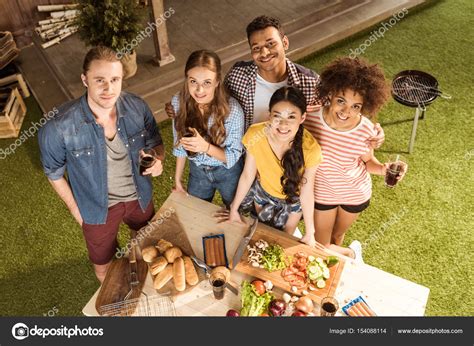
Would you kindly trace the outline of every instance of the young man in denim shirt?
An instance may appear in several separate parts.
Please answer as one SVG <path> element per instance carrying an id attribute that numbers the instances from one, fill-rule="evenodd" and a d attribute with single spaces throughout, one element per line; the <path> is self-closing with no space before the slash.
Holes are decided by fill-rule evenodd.
<path id="1" fill-rule="evenodd" d="M 58 195 L 64 202 L 77 222 L 81 225 L 91 261 L 94 265 L 95 273 L 101 283 L 104 279 L 108 266 L 116 251 L 119 226 L 122 221 L 135 231 L 146 225 L 154 214 L 151 176 L 159 176 L 163 171 L 164 148 L 158 128 L 152 113 L 147 105 L 141 98 L 122 91 L 123 67 L 115 52 L 105 47 L 97 47 L 90 50 L 85 57 L 81 78 L 87 91 L 82 97 L 62 105 L 57 116 L 49 121 L 39 132 L 39 140 L 42 164 L 49 181 Z M 153 166 L 145 170 L 142 176 L 139 172 L 139 151 L 145 147 L 155 149 L 158 158 Z"/>

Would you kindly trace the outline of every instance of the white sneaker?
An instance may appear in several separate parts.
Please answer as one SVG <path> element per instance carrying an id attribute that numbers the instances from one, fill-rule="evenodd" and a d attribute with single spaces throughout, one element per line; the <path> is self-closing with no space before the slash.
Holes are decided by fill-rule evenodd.
<path id="1" fill-rule="evenodd" d="M 303 235 L 297 226 L 293 234 L 293 236 L 299 238 L 300 240 L 303 236 Z"/>
<path id="2" fill-rule="evenodd" d="M 364 263 L 362 255 L 362 247 L 361 243 L 357 240 L 354 240 L 349 246 L 349 248 L 353 250 L 355 254 L 355 258 L 354 260 L 359 263 Z"/>

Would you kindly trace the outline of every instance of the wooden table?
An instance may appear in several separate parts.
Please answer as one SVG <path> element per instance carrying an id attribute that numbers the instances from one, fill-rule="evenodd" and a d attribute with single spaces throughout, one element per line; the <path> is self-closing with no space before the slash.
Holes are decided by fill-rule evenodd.
<path id="1" fill-rule="evenodd" d="M 336 298 L 339 302 L 341 307 L 352 298 L 362 295 L 378 316 L 423 316 L 425 311 L 429 293 L 428 288 L 388 273 L 369 265 L 357 263 L 346 257 L 346 261 L 336 293 Z M 211 233 L 217 234 L 225 233 L 227 254 L 230 262 L 248 227 L 244 225 L 224 224 L 217 225 L 212 215 L 219 207 L 191 196 L 178 193 L 172 193 L 154 217 L 157 218 L 170 208 L 174 209 L 184 227 L 189 240 L 197 257 L 203 259 L 202 237 Z M 209 283 L 205 279 L 190 291 L 173 298 L 177 316 L 224 316 L 228 309 L 240 310 L 240 297 L 227 290 L 223 300 L 215 300 Z M 99 291 L 98 289 L 82 310 L 85 316 L 97 316 L 98 314 L 95 308 L 95 302 Z M 251 280 L 252 278 L 243 274 L 233 271 L 231 281 L 238 286 L 244 279 Z M 144 286 L 144 292 L 150 295 L 157 293 L 153 288 L 151 275 L 149 274 Z M 282 290 L 275 290 L 276 295 L 281 294 Z"/>

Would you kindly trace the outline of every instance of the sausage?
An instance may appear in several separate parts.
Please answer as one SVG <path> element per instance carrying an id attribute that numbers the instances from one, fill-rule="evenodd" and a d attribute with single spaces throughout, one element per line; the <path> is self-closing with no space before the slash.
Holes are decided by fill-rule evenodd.
<path id="1" fill-rule="evenodd" d="M 206 250 L 206 261 L 208 265 L 212 267 L 216 266 L 215 255 L 215 253 L 213 243 L 213 239 L 211 238 L 206 238 L 205 242 Z"/>
<path id="2" fill-rule="evenodd" d="M 185 290 L 186 286 L 185 279 L 185 267 L 184 260 L 181 258 L 183 257 L 179 257 L 174 260 L 173 265 L 173 279 L 176 290 L 180 292 Z"/>
<path id="3" fill-rule="evenodd" d="M 361 310 L 363 312 L 364 316 L 368 317 L 373 316 L 368 307 L 364 302 L 361 302 L 357 303 L 359 310 Z"/>
<path id="4" fill-rule="evenodd" d="M 216 237 L 214 241 L 214 243 L 216 250 L 217 256 L 216 265 L 219 266 L 225 266 L 224 253 L 223 245 L 223 241 L 222 237 Z"/>
<path id="5" fill-rule="evenodd" d="M 353 311 L 355 312 L 356 316 L 360 317 L 364 316 L 362 312 L 358 307 L 357 304 L 354 304 L 352 307 Z"/>

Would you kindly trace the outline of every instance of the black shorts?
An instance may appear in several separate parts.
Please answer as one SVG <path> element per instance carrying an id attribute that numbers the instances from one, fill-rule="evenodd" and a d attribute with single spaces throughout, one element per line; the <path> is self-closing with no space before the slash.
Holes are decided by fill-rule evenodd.
<path id="1" fill-rule="evenodd" d="M 352 213 L 359 213 L 366 209 L 369 205 L 370 203 L 370 199 L 365 202 L 359 205 L 342 205 L 344 204 L 338 205 L 327 205 L 314 202 L 314 208 L 317 210 L 324 211 L 334 209 L 340 206 L 341 208 L 347 212 Z"/>

